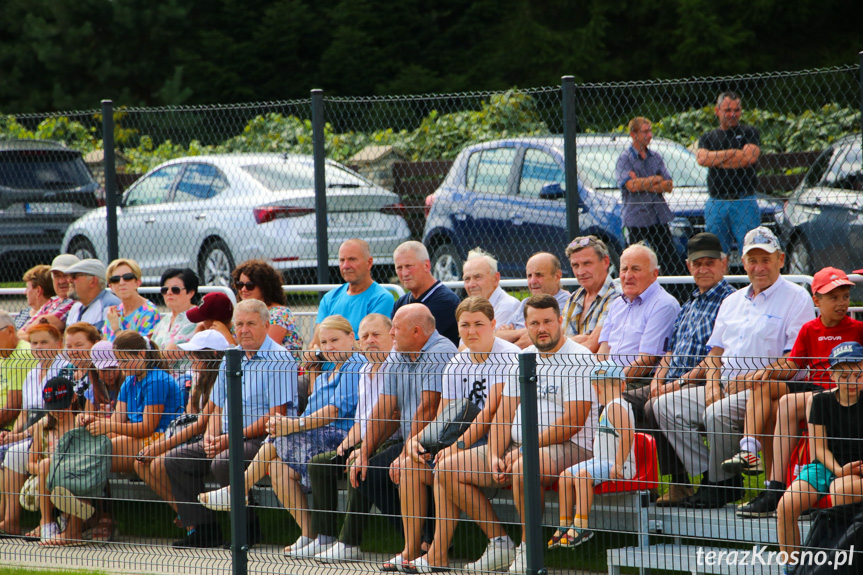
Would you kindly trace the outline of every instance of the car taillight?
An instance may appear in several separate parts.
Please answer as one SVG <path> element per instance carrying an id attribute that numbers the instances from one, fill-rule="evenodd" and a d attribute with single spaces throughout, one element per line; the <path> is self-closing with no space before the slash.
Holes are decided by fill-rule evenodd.
<path id="1" fill-rule="evenodd" d="M 435 200 L 435 194 L 429 194 L 425 199 L 423 211 L 426 218 L 428 218 L 430 211 Z"/>
<path id="2" fill-rule="evenodd" d="M 103 187 L 99 187 L 94 193 L 96 201 L 96 205 L 99 207 L 104 207 L 106 204 L 106 193 Z"/>
<path id="3" fill-rule="evenodd" d="M 397 203 L 382 207 L 379 211 L 383 214 L 388 215 L 395 215 L 403 217 L 403 218 L 407 216 L 407 210 L 405 205 L 401 203 Z"/>
<path id="4" fill-rule="evenodd" d="M 299 217 L 315 213 L 313 208 L 308 208 L 289 206 L 267 206 L 265 207 L 258 207 L 253 210 L 255 220 L 259 224 L 266 223 L 277 219 L 286 218 Z"/>

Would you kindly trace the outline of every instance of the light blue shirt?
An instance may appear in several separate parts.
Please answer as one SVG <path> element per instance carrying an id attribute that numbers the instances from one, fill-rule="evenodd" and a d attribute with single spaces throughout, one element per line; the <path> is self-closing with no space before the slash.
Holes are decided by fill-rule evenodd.
<path id="1" fill-rule="evenodd" d="M 328 425 L 348 432 L 353 425 L 359 397 L 359 386 L 366 360 L 361 354 L 355 353 L 343 364 L 341 369 L 335 373 L 331 371 L 321 373 L 315 380 L 314 391 L 311 396 L 303 415 L 308 416 L 330 405 L 335 406 L 338 410 L 338 419 Z"/>
<path id="2" fill-rule="evenodd" d="M 319 305 L 316 323 L 320 323 L 327 317 L 333 315 L 340 315 L 346 318 L 354 330 L 355 340 L 359 337 L 358 331 L 360 322 L 370 313 L 380 313 L 390 318 L 395 300 L 392 293 L 380 286 L 376 281 L 368 288 L 360 294 L 352 295 L 347 294 L 349 284 L 345 284 L 325 294 Z"/>
<path id="3" fill-rule="evenodd" d="M 295 408 L 297 404 L 297 376 L 298 368 L 292 354 L 267 336 L 260 348 L 250 359 L 244 353 L 242 357 L 242 392 L 243 426 L 247 427 L 268 414 L 272 408 L 284 405 Z M 212 393 L 211 398 L 215 405 L 222 409 L 222 433 L 227 433 L 229 406 L 227 402 L 226 359 L 220 366 L 217 381 Z"/>
<path id="4" fill-rule="evenodd" d="M 146 407 L 156 405 L 163 405 L 163 411 L 158 424 L 154 432 L 164 432 L 172 420 L 184 411 L 181 391 L 176 381 L 167 373 L 159 369 L 152 369 L 147 371 L 145 377 L 139 382 L 135 376 L 128 376 L 122 385 L 117 399 L 118 403 L 125 403 L 128 421 L 134 423 L 139 423 L 143 421 L 143 413 Z"/>

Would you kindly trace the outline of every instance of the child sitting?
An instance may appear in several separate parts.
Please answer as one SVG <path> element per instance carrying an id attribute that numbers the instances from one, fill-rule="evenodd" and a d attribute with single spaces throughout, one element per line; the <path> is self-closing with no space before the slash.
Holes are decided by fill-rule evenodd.
<path id="1" fill-rule="evenodd" d="M 633 411 L 629 403 L 622 398 L 625 381 L 623 368 L 607 360 L 596 365 L 591 372 L 590 378 L 596 392 L 599 403 L 605 406 L 600 416 L 599 423 L 593 442 L 593 458 L 575 465 L 561 473 L 559 482 L 560 510 L 560 526 L 547 545 L 549 549 L 560 547 L 573 548 L 592 538 L 594 533 L 588 529 L 588 517 L 593 501 L 595 486 L 606 481 L 631 479 L 635 475 L 634 437 L 633 425 L 635 420 Z"/>
<path id="2" fill-rule="evenodd" d="M 809 434 L 814 462 L 803 467 L 798 476 L 781 498 L 777 509 L 779 550 L 788 554 L 789 565 L 793 565 L 799 555 L 800 536 L 798 526 L 798 519 L 801 513 L 815 505 L 823 495 L 830 493 L 834 505 L 850 504 L 863 498 L 863 409 L 863 402 L 858 401 L 863 375 L 863 345 L 856 342 L 846 342 L 834 347 L 829 357 L 831 378 L 837 385 L 835 390 L 814 395 L 811 399 L 809 414 Z"/>

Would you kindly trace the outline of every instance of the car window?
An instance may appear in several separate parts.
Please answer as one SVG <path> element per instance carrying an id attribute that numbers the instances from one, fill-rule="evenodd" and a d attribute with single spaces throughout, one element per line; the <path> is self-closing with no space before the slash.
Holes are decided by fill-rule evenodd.
<path id="1" fill-rule="evenodd" d="M 629 147 L 628 143 L 624 145 L 606 145 L 602 144 L 579 146 L 577 152 L 578 175 L 584 184 L 595 189 L 617 189 L 615 170 L 619 158 Z M 707 169 L 698 165 L 694 154 L 682 146 L 670 145 L 663 143 L 655 143 L 649 148 L 660 154 L 672 178 L 675 187 L 706 187 Z"/>
<path id="2" fill-rule="evenodd" d="M 708 169 L 698 164 L 694 153 L 681 146 L 657 144 L 654 148 L 661 156 L 672 178 L 675 187 L 706 187 Z"/>
<path id="3" fill-rule="evenodd" d="M 270 191 L 301 190 L 313 190 L 315 185 L 314 166 L 311 161 L 283 161 L 277 162 L 245 165 L 241 168 L 253 178 Z M 369 187 L 373 184 L 343 168 L 328 164 L 325 168 L 325 180 L 328 188 L 352 188 Z"/>
<path id="4" fill-rule="evenodd" d="M 63 150 L 37 150 L 29 151 L 20 150 L 0 153 L 0 186 L 8 188 L 23 190 L 66 190 L 78 188 L 93 183 L 93 179 L 80 154 Z"/>
<path id="5" fill-rule="evenodd" d="M 202 200 L 212 198 L 225 189 L 229 183 L 216 167 L 208 164 L 188 164 L 178 185 L 174 201 L 182 202 Z"/>
<path id="6" fill-rule="evenodd" d="M 821 185 L 825 187 L 860 191 L 863 184 L 863 169 L 861 169 L 861 157 L 860 148 L 856 146 L 843 147 L 840 152 L 834 155 L 834 159 L 830 166 L 824 174 Z"/>
<path id="7" fill-rule="evenodd" d="M 538 197 L 541 190 L 547 184 L 556 183 L 560 184 L 561 189 L 565 189 L 565 178 L 564 171 L 558 165 L 553 156 L 541 150 L 530 148 L 526 150 L 520 176 L 518 193 L 523 196 Z"/>
<path id="8" fill-rule="evenodd" d="M 477 192 L 503 195 L 507 193 L 509 176 L 517 150 L 513 148 L 497 148 L 481 151 L 472 155 L 469 159 L 467 188 Z"/>
<path id="9" fill-rule="evenodd" d="M 129 191 L 125 202 L 127 206 L 137 206 L 158 204 L 164 202 L 167 198 L 175 180 L 183 165 L 173 165 L 158 170 L 145 177 L 138 181 L 134 187 Z"/>

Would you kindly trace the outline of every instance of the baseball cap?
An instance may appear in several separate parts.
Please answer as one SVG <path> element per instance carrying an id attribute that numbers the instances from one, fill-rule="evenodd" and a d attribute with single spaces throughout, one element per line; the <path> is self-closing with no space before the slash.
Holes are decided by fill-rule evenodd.
<path id="1" fill-rule="evenodd" d="M 53 259 L 51 266 L 50 271 L 59 271 L 67 274 L 67 269 L 74 264 L 80 261 L 78 257 L 72 254 L 60 254 Z"/>
<path id="2" fill-rule="evenodd" d="M 99 341 L 90 349 L 92 364 L 98 369 L 106 369 L 119 366 L 113 350 L 113 343 L 106 341 Z"/>
<path id="3" fill-rule="evenodd" d="M 772 253 L 782 250 L 779 240 L 771 230 L 763 226 L 760 226 L 748 232 L 744 238 L 744 243 L 741 255 L 745 254 L 752 249 L 761 249 L 768 253 Z"/>
<path id="4" fill-rule="evenodd" d="M 841 363 L 857 363 L 863 361 L 863 345 L 857 342 L 853 341 L 840 344 L 833 348 L 830 354 L 829 359 L 830 366 L 833 367 Z"/>
<path id="5" fill-rule="evenodd" d="M 231 321 L 233 313 L 233 304 L 228 296 L 220 292 L 212 292 L 203 296 L 201 304 L 186 311 L 186 316 L 189 321 L 193 323 L 198 323 L 208 320 L 217 320 L 227 324 Z"/>
<path id="6" fill-rule="evenodd" d="M 842 270 L 832 267 L 826 267 L 814 274 L 811 288 L 813 293 L 821 294 L 825 294 L 840 286 L 853 286 L 855 285 Z"/>
<path id="7" fill-rule="evenodd" d="M 209 349 L 210 350 L 223 351 L 231 347 L 228 342 L 222 334 L 215 330 L 204 330 L 193 335 L 193 337 L 187 342 L 177 344 L 178 348 L 188 351 L 197 351 Z"/>
<path id="8" fill-rule="evenodd" d="M 721 259 L 722 255 L 722 247 L 719 238 L 714 234 L 707 232 L 703 232 L 693 236 L 688 240 L 687 249 L 687 259 L 691 261 L 706 257 L 717 259 Z"/>
<path id="9" fill-rule="evenodd" d="M 590 382 L 608 379 L 614 379 L 625 380 L 624 368 L 611 360 L 604 360 L 593 367 L 590 374 Z"/>
<path id="10" fill-rule="evenodd" d="M 98 259 L 85 259 L 77 262 L 67 268 L 65 273 L 70 274 L 76 273 L 88 275 L 100 278 L 105 278 L 107 271 L 106 265 Z"/>
<path id="11" fill-rule="evenodd" d="M 45 385 L 42 393 L 44 408 L 49 411 L 54 411 L 67 409 L 71 405 L 74 395 L 74 390 L 72 382 L 65 377 L 57 376 L 48 380 Z"/>

